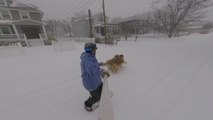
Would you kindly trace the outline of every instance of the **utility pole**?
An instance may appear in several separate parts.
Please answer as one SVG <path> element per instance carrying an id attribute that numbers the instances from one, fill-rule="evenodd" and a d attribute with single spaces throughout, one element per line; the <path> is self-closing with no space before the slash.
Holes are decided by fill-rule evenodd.
<path id="1" fill-rule="evenodd" d="M 104 0 L 102 0 L 103 6 L 103 10 L 104 24 L 104 29 L 105 39 L 105 43 L 107 43 L 107 29 L 106 20 L 105 11 L 105 7 Z"/>
<path id="2" fill-rule="evenodd" d="M 92 29 L 92 21 L 91 14 L 91 10 L 88 10 L 89 17 L 89 21 L 90 31 L 90 38 L 94 37 L 93 36 Z"/>

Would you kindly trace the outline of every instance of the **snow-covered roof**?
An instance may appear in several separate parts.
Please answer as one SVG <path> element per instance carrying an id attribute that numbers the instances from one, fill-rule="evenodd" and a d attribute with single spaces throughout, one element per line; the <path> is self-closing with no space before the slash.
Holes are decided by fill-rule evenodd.
<path id="1" fill-rule="evenodd" d="M 25 3 L 20 2 L 17 0 L 13 0 L 12 4 L 10 4 L 10 7 L 16 8 L 20 8 L 27 9 L 40 11 L 38 7 L 36 5 Z"/>
<path id="2" fill-rule="evenodd" d="M 39 21 L 31 20 L 0 20 L 0 25 L 5 25 L 18 24 L 23 24 L 31 22 L 36 24 L 45 25 L 45 23 Z"/>
<path id="3" fill-rule="evenodd" d="M 0 20 L 0 25 L 6 25 L 11 24 L 17 20 Z"/>
<path id="4" fill-rule="evenodd" d="M 139 20 L 143 18 L 141 15 L 133 15 L 135 16 L 126 17 L 128 18 L 124 18 L 119 22 L 125 22 L 135 20 Z"/>

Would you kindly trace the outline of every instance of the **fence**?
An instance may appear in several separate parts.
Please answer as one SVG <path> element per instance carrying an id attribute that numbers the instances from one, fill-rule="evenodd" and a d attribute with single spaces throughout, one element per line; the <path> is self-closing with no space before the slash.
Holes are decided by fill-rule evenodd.
<path id="1" fill-rule="evenodd" d="M 0 57 L 11 56 L 23 56 L 34 55 L 47 54 L 51 54 L 55 52 L 61 52 L 73 50 L 75 49 L 75 41 L 70 39 L 64 38 L 59 38 L 59 40 L 57 41 L 52 41 L 52 45 L 46 46 L 27 47 L 21 47 L 24 46 L 20 43 L 22 42 L 12 41 L 4 41 L 4 43 L 5 44 L 0 44 Z M 0 42 L 1 43 L 1 39 Z"/>
<path id="2" fill-rule="evenodd" d="M 8 45 L 20 42 L 22 45 L 23 46 L 28 46 L 28 44 L 25 34 L 17 34 L 19 35 L 13 34 L 0 34 L 0 46 L 8 46 Z"/>
<path id="3" fill-rule="evenodd" d="M 77 42 L 95 42 L 95 38 L 75 38 L 73 39 Z"/>

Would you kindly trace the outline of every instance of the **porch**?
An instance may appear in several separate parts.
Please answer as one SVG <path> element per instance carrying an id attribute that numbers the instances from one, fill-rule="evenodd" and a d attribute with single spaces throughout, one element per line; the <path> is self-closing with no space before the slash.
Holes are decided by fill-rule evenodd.
<path id="1" fill-rule="evenodd" d="M 0 25 L 0 45 L 7 45 L 11 43 L 14 43 L 21 42 L 22 45 L 25 46 L 29 47 L 41 45 L 44 45 L 45 42 L 43 41 L 47 40 L 47 36 L 45 26 L 45 24 L 39 21 L 31 20 L 1 20 Z"/>
<path id="2" fill-rule="evenodd" d="M 47 36 L 45 34 L 41 34 L 37 35 L 40 37 L 32 39 L 27 39 L 26 35 L 24 34 L 0 34 L 0 46 L 7 46 L 14 43 L 18 43 L 20 42 L 22 46 L 31 47 L 36 46 L 40 46 L 45 45 L 45 40 L 47 40 Z"/>

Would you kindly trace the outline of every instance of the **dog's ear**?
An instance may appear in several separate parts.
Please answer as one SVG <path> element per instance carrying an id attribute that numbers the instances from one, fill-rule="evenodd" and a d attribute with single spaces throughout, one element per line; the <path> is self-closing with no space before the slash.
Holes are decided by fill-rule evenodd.
<path id="1" fill-rule="evenodd" d="M 116 55 L 115 58 L 118 59 L 120 58 L 120 55 Z"/>

